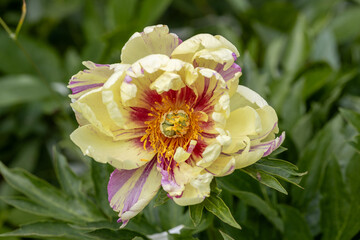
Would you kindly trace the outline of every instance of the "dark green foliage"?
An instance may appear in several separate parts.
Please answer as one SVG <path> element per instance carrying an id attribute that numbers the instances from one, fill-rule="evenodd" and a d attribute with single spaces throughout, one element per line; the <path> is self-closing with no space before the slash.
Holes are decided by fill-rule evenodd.
<path id="1" fill-rule="evenodd" d="M 165 231 L 180 225 L 185 225 L 179 234 L 170 234 L 168 239 L 302 239 L 347 240 L 360 239 L 360 29 L 357 25 L 360 19 L 360 1 L 332 0 L 303 1 L 229 0 L 183 0 L 179 1 L 163 0 L 65 0 L 59 1 L 27 0 L 27 16 L 15 42 L 4 29 L 0 28 L 0 184 L 0 234 L 0 239 L 18 240 L 22 238 L 46 239 L 146 239 L 150 235 Z M 88 60 L 99 63 L 118 63 L 121 49 L 129 37 L 146 26 L 159 23 L 166 24 L 184 40 L 192 35 L 203 32 L 222 35 L 236 45 L 241 55 L 238 61 L 243 70 L 240 82 L 261 94 L 278 113 L 280 131 L 287 132 L 283 146 L 267 158 L 213 182 L 211 196 L 198 206 L 180 207 L 168 198 L 165 191 L 160 191 L 147 208 L 130 221 L 126 228 L 119 230 L 116 213 L 109 207 L 106 187 L 112 168 L 84 157 L 68 137 L 77 126 L 68 99 L 66 85 L 70 77 L 82 69 L 81 61 Z M 14 32 L 20 18 L 22 1 L 4 0 L 0 2 L 0 16 Z"/>

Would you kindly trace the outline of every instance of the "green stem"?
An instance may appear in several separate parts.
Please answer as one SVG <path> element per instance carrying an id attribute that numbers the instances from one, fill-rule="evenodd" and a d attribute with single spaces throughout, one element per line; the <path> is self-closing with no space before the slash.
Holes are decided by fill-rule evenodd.
<path id="1" fill-rule="evenodd" d="M 27 11 L 26 4 L 25 0 L 23 0 L 22 11 L 22 13 L 19 21 L 15 31 L 15 39 L 16 39 L 20 31 L 24 21 L 26 14 Z"/>
<path id="2" fill-rule="evenodd" d="M 66 110 L 62 104 L 62 100 L 58 93 L 52 88 L 50 84 L 35 63 L 31 56 L 18 40 L 17 38 L 23 24 L 26 14 L 26 4 L 25 0 L 23 0 L 22 11 L 22 13 L 18 24 L 15 33 L 10 29 L 4 20 L 0 17 L 0 23 L 5 30 L 9 35 L 10 37 L 15 43 L 23 53 L 28 61 L 37 73 L 39 76 L 39 78 L 42 82 L 49 90 L 60 105 L 62 110 L 63 110 L 64 116 L 67 120 L 70 120 L 69 116 L 66 114 Z"/>
<path id="3" fill-rule="evenodd" d="M 259 183 L 260 185 L 260 189 L 263 195 L 266 202 L 271 205 L 271 203 L 268 193 L 267 195 L 267 191 L 266 188 L 263 184 Z"/>
<path id="4" fill-rule="evenodd" d="M 4 20 L 0 17 L 0 23 L 5 30 L 9 35 L 11 39 L 15 39 L 15 35 L 7 25 Z"/>

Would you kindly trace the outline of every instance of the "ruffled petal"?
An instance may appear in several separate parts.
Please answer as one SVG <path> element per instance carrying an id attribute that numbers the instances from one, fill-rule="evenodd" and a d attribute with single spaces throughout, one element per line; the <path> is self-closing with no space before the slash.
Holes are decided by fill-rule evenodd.
<path id="1" fill-rule="evenodd" d="M 204 170 L 217 177 L 225 176 L 231 174 L 235 169 L 235 159 L 233 156 L 229 156 L 222 154 L 209 166 Z"/>
<path id="2" fill-rule="evenodd" d="M 222 36 L 220 35 L 215 35 L 214 37 L 221 42 L 223 46 L 225 46 L 234 53 L 235 57 L 239 57 L 240 55 L 237 49 L 232 43 Z"/>
<path id="3" fill-rule="evenodd" d="M 275 111 L 271 106 L 268 105 L 261 108 L 256 109 L 257 112 L 261 120 L 261 122 L 262 130 L 255 136 L 251 136 L 252 145 L 261 141 L 261 140 L 265 140 L 266 142 L 266 139 L 271 140 L 275 138 L 275 134 L 279 131 L 277 124 L 278 123 L 278 119 L 277 115 Z"/>
<path id="4" fill-rule="evenodd" d="M 84 70 L 79 72 L 70 79 L 69 83 L 68 88 L 70 88 L 72 92 L 69 97 L 76 100 L 82 96 L 86 93 L 97 88 L 101 87 L 114 72 L 114 68 L 119 64 L 110 65 L 106 64 L 97 64 L 90 61 L 84 61 L 82 64 L 88 68 L 88 70 Z"/>
<path id="5" fill-rule="evenodd" d="M 227 70 L 231 67 L 234 62 L 234 58 L 231 51 L 228 49 L 224 48 L 220 48 L 214 50 L 204 49 L 197 52 L 193 57 L 194 64 L 197 66 L 202 67 L 213 69 L 215 70 L 215 69 L 218 65 L 222 65 L 222 70 Z"/>
<path id="6" fill-rule="evenodd" d="M 224 64 L 219 64 L 215 67 L 215 71 L 216 71 L 222 76 L 226 83 L 229 90 L 229 95 L 231 96 L 235 95 L 234 94 L 237 90 L 239 82 L 239 78 L 242 74 L 241 70 L 242 71 L 240 66 L 235 63 L 233 63 L 230 68 L 229 68 L 225 70 L 224 68 Z"/>
<path id="7" fill-rule="evenodd" d="M 215 161 L 217 159 L 221 152 L 221 145 L 217 143 L 213 143 L 213 144 L 207 146 L 203 152 L 202 153 L 202 159 L 196 163 L 197 166 L 204 167 L 204 168 L 210 166 L 214 160 Z"/>
<path id="8" fill-rule="evenodd" d="M 158 25 L 154 26 L 146 27 L 142 33 L 137 32 L 131 36 L 127 43 L 123 46 L 121 57 L 121 63 L 131 64 L 144 57 L 153 54 L 162 54 L 170 56 L 172 52 L 181 42 L 177 35 L 170 33 L 168 27 L 164 25 Z"/>
<path id="9" fill-rule="evenodd" d="M 239 55 L 239 53 L 235 46 L 221 36 L 213 36 L 209 34 L 198 34 L 183 42 L 178 47 L 173 50 L 172 57 L 175 58 L 180 59 L 186 62 L 193 63 L 195 59 L 195 64 L 205 64 L 204 67 L 209 67 L 212 69 L 214 69 L 216 65 L 205 65 L 208 64 L 215 64 L 213 63 L 225 64 L 225 70 L 229 68 Z M 206 63 L 206 60 L 210 60 L 211 61 Z"/>
<path id="10" fill-rule="evenodd" d="M 267 106 L 268 104 L 259 94 L 252 90 L 244 86 L 240 85 L 239 85 L 236 92 L 232 96 L 230 100 L 230 107 L 231 111 L 233 111 L 241 107 L 249 106 L 256 109 L 257 108 Z"/>
<path id="11" fill-rule="evenodd" d="M 261 119 L 259 115 L 256 110 L 248 106 L 244 106 L 246 107 L 239 108 L 232 112 L 231 113 L 226 123 L 226 127 L 225 129 L 229 131 L 231 134 L 232 138 L 235 138 L 243 136 L 252 135 L 256 135 L 260 132 L 262 131 Z"/>
<path id="12" fill-rule="evenodd" d="M 195 179 L 191 180 L 190 183 L 185 185 L 185 189 L 182 194 L 181 197 L 176 197 L 172 199 L 179 205 L 183 206 L 192 205 L 200 203 L 207 197 L 210 195 L 210 184 L 213 178 L 213 175 L 209 173 L 205 173 L 205 174 L 198 175 Z"/>
<path id="13" fill-rule="evenodd" d="M 157 193 L 159 189 L 161 176 L 156 168 L 156 159 L 137 169 L 127 170 L 120 170 L 116 169 L 111 175 L 108 186 L 108 199 L 112 208 L 117 212 L 119 212 L 119 218 L 118 222 L 123 222 L 121 228 L 125 227 L 129 220 L 135 216 L 145 208 L 145 207 Z"/>
<path id="14" fill-rule="evenodd" d="M 79 99 L 73 103 L 71 105 L 74 110 L 81 115 L 83 119 L 85 119 L 100 131 L 108 136 L 114 137 L 114 132 L 120 128 L 120 126 L 116 122 L 111 119 L 107 110 L 102 100 L 102 89 L 98 88 L 88 92 Z"/>
<path id="15" fill-rule="evenodd" d="M 254 145 L 251 145 L 249 140 L 245 149 L 241 150 L 235 155 L 236 154 L 233 155 L 235 159 L 235 168 L 237 169 L 246 167 L 254 163 L 263 157 L 265 157 L 269 155 L 281 145 L 285 138 L 285 132 L 283 132 L 280 136 L 272 140 L 266 142 L 262 142 L 258 144 Z"/>
<path id="16" fill-rule="evenodd" d="M 160 76 L 150 85 L 150 89 L 152 90 L 156 90 L 157 93 L 160 94 L 164 92 L 166 92 L 170 90 L 175 90 L 175 91 L 179 90 L 184 87 L 185 87 L 185 85 L 181 78 L 179 74 L 169 72 L 165 72 Z"/>
<path id="17" fill-rule="evenodd" d="M 193 57 L 195 53 L 204 49 L 209 49 L 207 50 L 222 48 L 223 44 L 217 39 L 213 36 L 209 34 L 198 34 L 183 42 L 176 48 L 174 50 L 171 55 L 174 58 L 180 59 L 186 62 L 192 63 L 193 61 Z"/>
<path id="18" fill-rule="evenodd" d="M 133 109 L 125 107 L 122 103 L 121 87 L 123 82 L 127 80 L 125 71 L 119 71 L 114 73 L 104 85 L 102 91 L 102 100 L 108 113 L 110 118 L 119 126 L 124 129 L 142 128 L 146 127 L 143 120 L 147 120 L 142 118 L 137 121 L 133 121 L 132 115 Z M 139 114 L 137 116 L 141 115 L 141 109 L 136 109 L 135 112 Z M 148 112 L 142 114 L 146 119 Z M 127 95 L 132 94 L 128 92 Z"/>
<path id="19" fill-rule="evenodd" d="M 143 144 L 140 140 L 140 138 L 136 138 L 122 141 L 115 141 L 111 138 L 103 134 L 90 125 L 86 125 L 78 128 L 70 135 L 71 140 L 82 150 L 83 154 L 91 157 L 95 160 L 102 163 L 108 163 L 119 169 L 132 169 L 140 167 L 153 158 L 154 154 L 151 148 L 149 146 L 147 151 L 143 149 Z"/>
<path id="20" fill-rule="evenodd" d="M 264 153 L 262 157 L 265 157 L 269 155 L 280 146 L 283 142 L 285 138 L 285 132 L 283 132 L 280 136 L 272 140 L 264 142 L 254 145 L 250 147 L 250 151 L 253 151 L 264 150 Z"/>
<path id="21" fill-rule="evenodd" d="M 264 154 L 265 150 L 263 149 L 259 149 L 252 151 L 250 147 L 250 139 L 248 138 L 246 138 L 246 145 L 245 149 L 241 150 L 232 156 L 235 158 L 235 168 L 237 169 L 246 167 L 254 163 L 260 159 Z"/>

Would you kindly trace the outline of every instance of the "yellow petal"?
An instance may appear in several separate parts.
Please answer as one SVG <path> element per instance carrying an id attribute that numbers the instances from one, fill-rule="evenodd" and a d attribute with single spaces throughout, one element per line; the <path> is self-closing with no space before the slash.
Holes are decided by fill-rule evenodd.
<path id="1" fill-rule="evenodd" d="M 235 169 L 235 158 L 232 156 L 228 156 L 221 154 L 210 166 L 206 168 L 206 171 L 212 174 L 217 177 L 224 176 L 231 174 Z"/>
<path id="2" fill-rule="evenodd" d="M 217 49 L 222 47 L 222 43 L 213 36 L 209 34 L 199 34 L 194 36 L 180 44 L 177 48 L 175 48 L 172 54 L 172 57 L 175 58 L 183 60 L 183 61 L 192 63 L 193 57 L 196 52 L 201 50 L 204 49 Z"/>
<path id="3" fill-rule="evenodd" d="M 191 153 L 189 153 L 182 148 L 183 147 L 178 147 L 176 150 L 175 154 L 174 155 L 174 160 L 178 163 L 186 161 L 189 157 L 190 157 Z"/>
<path id="4" fill-rule="evenodd" d="M 109 117 L 121 127 L 126 129 L 126 113 L 121 103 L 121 97 L 120 92 L 119 90 L 125 74 L 123 71 L 118 71 L 111 76 L 108 81 L 104 84 L 102 94 L 102 100 L 109 114 Z"/>
<path id="5" fill-rule="evenodd" d="M 235 111 L 231 112 L 230 117 L 227 119 L 226 124 L 226 128 L 224 128 L 230 132 L 232 137 L 237 137 L 251 135 L 255 135 L 262 131 L 261 119 L 257 111 L 252 108 L 248 106 L 247 106 L 236 109 Z"/>
<path id="6" fill-rule="evenodd" d="M 199 67 L 204 67 L 212 69 L 215 69 L 219 64 L 223 65 L 223 69 L 226 70 L 234 63 L 234 58 L 231 51 L 228 49 L 224 48 L 220 48 L 220 49 L 211 50 L 207 49 L 202 49 L 204 50 L 199 51 L 194 55 L 192 60 L 197 62 L 195 63 L 197 63 Z"/>
<path id="7" fill-rule="evenodd" d="M 184 87 L 185 87 L 185 85 L 182 80 L 180 76 L 178 74 L 170 72 L 165 72 L 160 76 L 150 85 L 150 89 L 152 90 L 156 90 L 158 94 L 169 91 L 170 90 L 174 90 L 176 91 Z"/>
<path id="8" fill-rule="evenodd" d="M 259 141 L 268 138 L 268 140 L 271 140 L 275 138 L 275 134 L 278 133 L 279 130 L 277 125 L 278 119 L 277 115 L 275 111 L 271 106 L 268 105 L 263 107 L 256 110 L 261 119 L 262 131 L 261 131 L 255 136 L 250 139 Z"/>
<path id="9" fill-rule="evenodd" d="M 83 154 L 91 157 L 95 160 L 102 163 L 108 163 L 119 169 L 132 169 L 140 167 L 153 158 L 154 154 L 151 150 L 147 151 L 143 149 L 142 144 L 139 139 L 135 139 L 123 141 L 115 141 L 111 138 L 106 136 L 100 132 L 96 131 L 91 125 L 87 125 L 77 128 L 70 136 L 71 140 L 82 150 Z"/>
<path id="10" fill-rule="evenodd" d="M 222 36 L 220 35 L 215 35 L 215 38 L 220 41 L 223 45 L 236 54 L 237 57 L 241 56 L 240 55 L 237 49 L 232 43 Z"/>
<path id="11" fill-rule="evenodd" d="M 213 178 L 212 174 L 208 173 L 203 174 L 199 175 L 194 179 L 189 183 L 190 184 L 185 185 L 185 189 L 181 197 L 179 198 L 174 197 L 173 199 L 177 204 L 182 206 L 191 205 L 197 204 L 202 202 L 204 199 L 210 195 L 210 185 L 211 181 Z"/>
<path id="12" fill-rule="evenodd" d="M 265 151 L 264 149 L 260 149 L 252 151 L 250 151 L 250 142 L 241 154 L 234 155 L 235 161 L 235 168 L 238 169 L 246 167 L 256 162 L 263 157 Z"/>
<path id="13" fill-rule="evenodd" d="M 169 33 L 168 27 L 164 25 L 158 25 L 154 26 L 146 27 L 142 33 L 134 33 L 124 46 L 122 50 L 121 57 L 121 62 L 124 63 L 131 64 L 140 59 L 151 54 L 162 54 L 170 56 L 173 50 L 180 44 L 181 40 L 174 34 Z"/>
<path id="14" fill-rule="evenodd" d="M 121 94 L 122 104 L 125 106 L 129 105 L 127 103 L 127 102 L 132 99 L 136 97 L 137 91 L 137 87 L 136 85 L 132 83 L 128 83 L 124 81 L 121 86 L 120 91 L 121 89 Z"/>
<path id="15" fill-rule="evenodd" d="M 206 147 L 202 154 L 202 159 L 196 163 L 197 166 L 206 167 L 212 164 L 213 160 L 214 162 L 220 154 L 221 152 L 221 145 L 217 143 L 213 143 Z"/>
<path id="16" fill-rule="evenodd" d="M 124 82 L 124 80 L 126 73 L 125 71 L 120 71 L 114 73 L 104 85 L 102 92 L 102 100 L 106 108 L 110 118 L 122 129 L 127 129 L 140 128 L 145 127 L 144 123 L 140 121 L 133 121 L 130 116 L 131 114 L 130 109 L 125 107 L 122 103 L 121 87 Z M 125 88 L 127 87 L 124 87 L 123 92 Z M 129 93 L 124 93 L 127 94 Z M 130 101 L 132 100 L 127 100 Z"/>
<path id="17" fill-rule="evenodd" d="M 82 96 L 82 97 L 70 105 L 78 112 L 81 116 L 103 133 L 109 136 L 113 136 L 113 131 L 119 129 L 119 126 L 111 119 L 105 106 L 102 101 L 102 89 L 100 88 L 91 91 Z"/>
<path id="18" fill-rule="evenodd" d="M 233 111 L 241 107 L 249 106 L 256 109 L 257 108 L 265 106 L 269 104 L 257 93 L 250 89 L 246 87 L 245 86 L 239 85 L 236 92 L 232 96 L 230 100 L 230 107 L 231 111 Z"/>

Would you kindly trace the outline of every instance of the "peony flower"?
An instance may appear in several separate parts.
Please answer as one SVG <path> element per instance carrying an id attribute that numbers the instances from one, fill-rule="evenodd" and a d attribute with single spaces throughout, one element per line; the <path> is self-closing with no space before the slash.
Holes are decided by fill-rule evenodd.
<path id="1" fill-rule="evenodd" d="M 238 86 L 241 69 L 235 62 L 239 54 L 236 48 L 222 36 L 214 36 L 207 34 L 199 34 L 183 42 L 174 34 L 170 33 L 167 26 L 159 25 L 145 28 L 143 33 L 135 33 L 123 47 L 120 64 L 102 65 L 84 61 L 87 70 L 81 71 L 72 77 L 68 87 L 73 91 L 70 96 L 79 126 L 71 135 L 71 139 L 85 154 L 102 163 L 108 163 L 116 168 L 110 177 L 108 188 L 108 197 L 111 207 L 119 213 L 119 221 L 123 222 L 122 227 L 145 207 L 162 187 L 174 202 L 182 206 L 201 203 L 210 193 L 210 184 L 213 178 L 231 174 L 234 170 L 248 166 L 268 155 L 280 145 L 284 139 L 284 134 L 276 138 L 278 118 L 273 108 L 259 95 L 245 86 Z"/>

